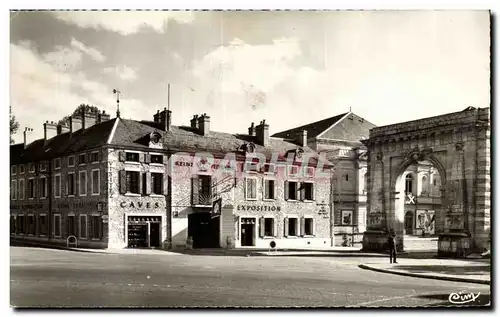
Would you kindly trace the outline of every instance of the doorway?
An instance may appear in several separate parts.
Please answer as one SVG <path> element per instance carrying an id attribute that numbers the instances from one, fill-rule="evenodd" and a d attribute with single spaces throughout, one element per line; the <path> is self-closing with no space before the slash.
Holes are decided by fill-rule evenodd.
<path id="1" fill-rule="evenodd" d="M 149 246 L 153 248 L 158 247 L 160 247 L 160 223 L 150 223 L 150 235 L 149 233 L 150 239 L 150 244 Z"/>
<path id="2" fill-rule="evenodd" d="M 188 215 L 188 236 L 192 237 L 193 243 L 193 248 L 220 248 L 219 237 L 219 233 L 220 217 L 214 217 L 208 212 L 196 212 Z"/>
<path id="3" fill-rule="evenodd" d="M 407 211 L 405 215 L 404 223 L 405 225 L 405 234 L 409 235 L 413 234 L 413 226 L 414 222 L 413 219 L 414 219 L 412 211 Z"/>
<path id="4" fill-rule="evenodd" d="M 254 239 L 255 219 L 253 218 L 242 218 L 241 221 L 241 245 L 244 246 L 254 246 Z"/>

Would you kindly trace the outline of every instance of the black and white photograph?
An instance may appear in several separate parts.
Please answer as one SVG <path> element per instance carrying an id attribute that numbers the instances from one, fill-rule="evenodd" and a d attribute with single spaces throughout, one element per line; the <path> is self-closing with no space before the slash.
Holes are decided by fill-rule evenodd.
<path id="1" fill-rule="evenodd" d="M 10 212 L 9 247 L 9 301 L 12 314 L 27 308 L 398 308 L 492 309 L 492 278 L 491 253 L 492 235 L 492 44 L 494 13 L 487 8 L 412 9 L 380 8 L 293 10 L 197 10 L 188 8 L 181 10 L 38 10 L 16 9 L 13 2 L 8 15 L 7 76 L 10 130 L 8 187 Z"/>

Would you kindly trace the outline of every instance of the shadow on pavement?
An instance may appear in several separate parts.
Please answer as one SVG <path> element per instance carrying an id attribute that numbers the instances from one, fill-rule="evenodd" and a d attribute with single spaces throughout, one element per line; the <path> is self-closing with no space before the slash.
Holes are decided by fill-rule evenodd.
<path id="1" fill-rule="evenodd" d="M 481 293 L 477 296 L 477 292 L 473 294 L 478 297 L 473 301 L 465 303 L 459 303 L 450 302 L 450 294 L 436 294 L 420 295 L 416 297 L 418 298 L 435 300 L 439 300 L 439 302 L 428 305 L 427 307 L 445 307 L 443 306 L 460 308 L 467 307 L 473 307 L 482 306 L 486 309 L 491 309 L 492 307 L 490 302 L 491 300 L 491 294 L 481 294 Z M 461 302 L 460 299 L 456 301 Z"/>
<path id="2" fill-rule="evenodd" d="M 481 275 L 488 274 L 492 271 L 490 265 L 480 265 L 458 266 L 436 265 L 397 265 L 392 268 L 395 269 L 408 271 L 412 273 L 436 273 L 452 275 Z"/>

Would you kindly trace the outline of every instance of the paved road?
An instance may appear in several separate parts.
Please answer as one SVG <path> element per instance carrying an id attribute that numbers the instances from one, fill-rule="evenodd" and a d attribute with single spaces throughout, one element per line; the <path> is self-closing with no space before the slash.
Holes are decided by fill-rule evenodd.
<path id="1" fill-rule="evenodd" d="M 358 269 L 357 264 L 367 260 L 360 257 L 254 257 L 185 255 L 166 252 L 162 254 L 100 254 L 35 248 L 11 247 L 11 305 L 17 307 L 186 307 L 235 307 L 312 307 L 353 306 L 376 307 L 453 305 L 448 302 L 449 293 L 462 291 L 480 293 L 479 301 L 484 304 L 489 302 L 490 287 L 486 285 L 468 284 L 398 276 Z"/>

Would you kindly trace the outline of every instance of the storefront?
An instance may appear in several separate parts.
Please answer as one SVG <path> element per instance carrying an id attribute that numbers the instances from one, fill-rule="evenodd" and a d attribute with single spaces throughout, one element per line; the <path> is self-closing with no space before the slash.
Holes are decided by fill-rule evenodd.
<path id="1" fill-rule="evenodd" d="M 161 244 L 161 229 L 162 219 L 161 215 L 151 215 L 127 215 L 127 246 L 130 248 L 159 248 Z"/>

